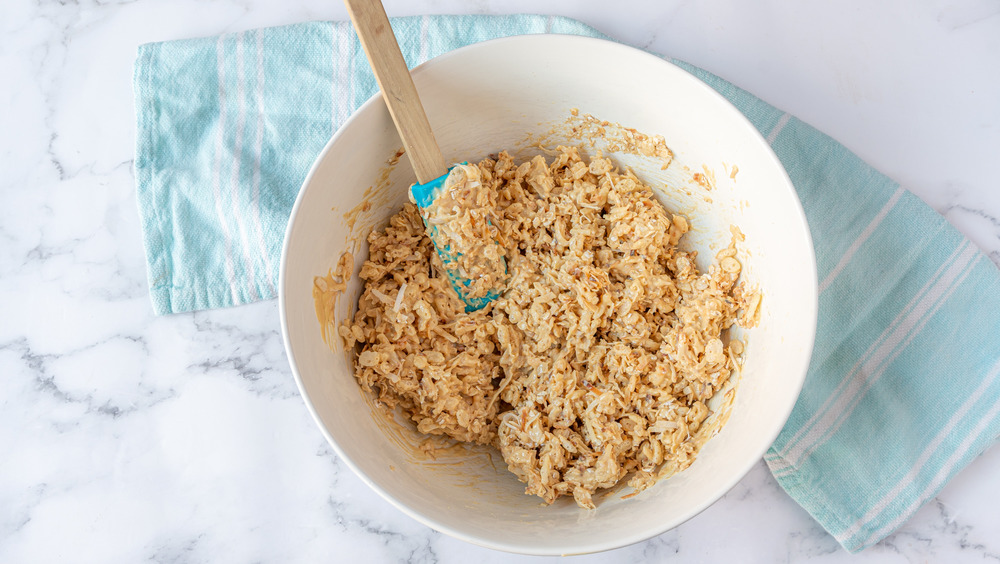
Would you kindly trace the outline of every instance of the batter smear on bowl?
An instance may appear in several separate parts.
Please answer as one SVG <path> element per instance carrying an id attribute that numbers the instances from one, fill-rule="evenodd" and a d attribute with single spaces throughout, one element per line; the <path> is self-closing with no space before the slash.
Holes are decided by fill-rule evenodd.
<path id="1" fill-rule="evenodd" d="M 593 494 L 625 480 L 638 491 L 662 477 L 690 466 L 705 438 L 698 432 L 709 413 L 707 403 L 738 369 L 743 346 L 737 339 L 727 343 L 726 332 L 739 318 L 745 327 L 753 323 L 760 296 L 737 283 L 742 268 L 735 249 L 742 236 L 735 228 L 731 244 L 719 252 L 707 272 L 698 272 L 694 254 L 677 248 L 689 225 L 684 217 L 668 212 L 655 198 L 650 187 L 599 154 L 588 163 L 575 147 L 559 147 L 549 161 L 540 155 L 518 165 L 506 152 L 478 163 L 478 203 L 495 205 L 488 228 L 505 254 L 508 278 L 501 298 L 470 314 L 451 286 L 415 205 L 408 204 L 368 238 L 370 255 L 359 273 L 365 284 L 355 314 L 336 328 L 348 351 L 356 347 L 355 374 L 362 388 L 390 407 L 399 406 L 424 433 L 495 446 L 528 492 L 548 502 L 570 494 L 581 507 L 594 508 Z M 342 260 L 337 274 L 315 279 L 317 303 L 342 290 L 353 260 Z M 448 226 L 457 233 L 482 233 L 485 217 L 476 216 L 476 227 Z"/>

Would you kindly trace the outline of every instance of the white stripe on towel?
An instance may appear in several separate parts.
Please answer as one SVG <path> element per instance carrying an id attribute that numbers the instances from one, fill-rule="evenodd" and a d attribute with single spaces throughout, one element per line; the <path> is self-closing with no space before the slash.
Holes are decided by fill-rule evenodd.
<path id="1" fill-rule="evenodd" d="M 947 461 L 943 463 L 941 468 L 934 478 L 928 485 L 905 510 L 900 512 L 897 517 L 867 537 L 865 543 L 869 543 L 872 539 L 882 539 L 901 525 L 905 521 L 936 492 L 942 487 L 955 470 L 956 466 L 961 463 L 975 443 L 982 438 L 983 433 L 989 425 L 996 424 L 996 419 L 1000 413 L 1000 401 L 994 403 L 991 409 L 980 418 L 978 424 L 973 428 Z"/>
<path id="2" fill-rule="evenodd" d="M 819 293 L 822 294 L 844 269 L 848 265 L 855 254 L 873 233 L 893 208 L 905 191 L 902 187 L 898 187 L 886 203 L 869 224 L 861 233 L 857 239 L 852 243 L 835 267 L 827 275 L 819 286 Z"/>
<path id="3" fill-rule="evenodd" d="M 858 361 L 828 400 L 800 429 L 780 452 L 781 459 L 776 460 L 771 470 L 776 474 L 796 466 L 819 446 L 821 440 L 836 432 L 870 388 L 882 375 L 888 367 L 919 333 L 933 315 L 964 280 L 970 271 L 968 267 L 979 255 L 975 247 L 965 239 L 932 278 L 900 313 Z"/>
<path id="4" fill-rule="evenodd" d="M 421 21 L 419 58 L 414 64 L 420 64 L 424 62 L 428 59 L 429 51 L 429 43 L 428 39 L 429 29 L 429 15 L 423 15 Z"/>
<path id="5" fill-rule="evenodd" d="M 346 55 L 342 71 L 341 81 L 344 86 L 344 96 L 342 108 L 342 118 L 340 122 L 341 126 L 350 117 L 355 108 L 353 104 L 356 98 L 354 74 L 352 66 L 356 53 L 356 47 L 360 47 L 359 41 L 355 41 L 356 35 L 352 25 L 346 22 L 344 24 L 345 30 L 344 39 Z"/>
<path id="6" fill-rule="evenodd" d="M 333 70 L 334 74 L 332 99 L 333 133 L 346 121 L 350 114 L 350 107 L 351 103 L 349 85 L 351 81 L 350 71 L 352 62 L 353 31 L 349 23 L 341 22 L 334 24 L 334 37 Z"/>
<path id="7" fill-rule="evenodd" d="M 906 488 L 910 486 L 929 460 L 961 421 L 996 381 L 1000 371 L 999 361 L 978 387 L 969 396 L 914 462 L 905 476 L 898 481 L 896 485 L 874 504 L 868 512 L 857 520 L 843 532 L 837 535 L 842 538 L 850 538 L 859 532 L 863 526 L 886 510 L 889 506 Z"/>
<path id="8" fill-rule="evenodd" d="M 774 127 L 768 135 L 767 134 L 766 140 L 769 145 L 773 144 L 777 138 L 780 133 L 788 123 L 791 117 L 789 113 L 784 113 L 779 119 Z"/>
<path id="9" fill-rule="evenodd" d="M 254 230 L 257 237 L 257 250 L 264 260 L 265 272 L 264 281 L 267 285 L 270 297 L 276 296 L 277 292 L 272 281 L 274 273 L 273 266 L 263 232 L 260 205 L 260 197 L 261 167 L 264 121 L 264 106 L 263 102 L 264 90 L 263 37 L 263 30 L 256 30 L 256 109 L 257 117 L 254 156 L 255 156 L 254 169 L 252 180 L 252 189 L 251 216 L 254 221 Z"/>
<path id="10" fill-rule="evenodd" d="M 244 44 L 245 32 L 240 32 L 236 38 L 237 102 L 238 110 L 234 146 L 234 153 L 235 157 L 230 180 L 231 208 L 235 213 L 237 228 L 242 246 L 242 253 L 250 301 L 256 301 L 260 299 L 257 289 L 257 280 L 254 259 L 251 253 L 251 247 L 245 223 L 245 213 L 237 203 L 240 193 L 240 171 L 243 158 L 243 138 L 245 130 L 246 110 L 245 74 L 244 70 L 245 58 L 245 49 Z"/>
<path id="11" fill-rule="evenodd" d="M 216 46 L 219 107 L 218 132 L 216 142 L 213 166 L 213 193 L 215 208 L 223 232 L 225 243 L 225 271 L 230 291 L 232 303 L 238 303 L 237 298 L 232 251 L 232 238 L 226 214 L 226 210 L 221 201 L 221 179 L 222 155 L 224 146 L 226 105 L 224 56 L 224 40 L 226 36 L 222 35 L 218 38 Z"/>
<path id="12" fill-rule="evenodd" d="M 332 22 L 331 27 L 332 31 L 331 44 L 331 89 L 330 93 L 331 97 L 331 135 L 336 133 L 338 127 L 337 118 L 337 108 L 339 79 L 338 72 L 340 67 L 338 59 L 340 48 L 340 40 L 342 23 Z"/>

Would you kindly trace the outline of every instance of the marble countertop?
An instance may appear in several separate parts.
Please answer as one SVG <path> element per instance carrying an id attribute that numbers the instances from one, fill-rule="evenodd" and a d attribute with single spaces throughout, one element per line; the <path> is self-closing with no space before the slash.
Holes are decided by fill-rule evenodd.
<path id="1" fill-rule="evenodd" d="M 0 8 L 0 72 L 0 273 L 0 562 L 408 561 L 413 562 L 508 562 L 534 559 L 490 551 L 441 535 L 405 516 L 373 493 L 331 452 L 299 397 L 283 350 L 276 302 L 158 318 L 151 314 L 132 174 L 134 135 L 131 76 L 137 44 L 312 20 L 346 19 L 340 2 L 305 0 L 289 3 L 260 0 L 94 1 L 5 0 Z M 1000 147 L 1000 6 L 993 0 L 829 3 L 654 0 L 603 2 L 504 0 L 386 0 L 389 15 L 433 13 L 510 13 L 543 11 L 577 18 L 623 42 L 691 62 L 721 76 L 825 131 L 925 200 L 1000 264 L 1000 188 L 995 171 Z M 969 466 L 895 534 L 853 558 L 780 489 L 761 462 L 717 504 L 685 524 L 654 539 L 609 553 L 573 558 L 581 561 L 776 562 L 821 558 L 825 561 L 1000 561 L 1000 448 L 994 446 Z"/>

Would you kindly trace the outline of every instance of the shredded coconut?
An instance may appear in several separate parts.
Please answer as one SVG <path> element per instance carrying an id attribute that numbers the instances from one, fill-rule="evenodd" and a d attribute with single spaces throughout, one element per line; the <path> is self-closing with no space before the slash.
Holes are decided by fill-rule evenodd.
<path id="1" fill-rule="evenodd" d="M 398 313 L 403 303 L 403 299 L 405 295 L 407 284 L 404 282 L 400 287 L 398 291 L 396 299 L 394 305 L 393 310 Z"/>

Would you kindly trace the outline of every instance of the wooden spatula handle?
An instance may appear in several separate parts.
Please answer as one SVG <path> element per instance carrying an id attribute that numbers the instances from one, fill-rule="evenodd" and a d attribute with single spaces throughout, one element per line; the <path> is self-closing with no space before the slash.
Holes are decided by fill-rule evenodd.
<path id="1" fill-rule="evenodd" d="M 382 93 L 419 183 L 423 184 L 447 173 L 447 168 L 404 60 L 380 0 L 345 0 L 346 7 L 374 73 Z"/>

